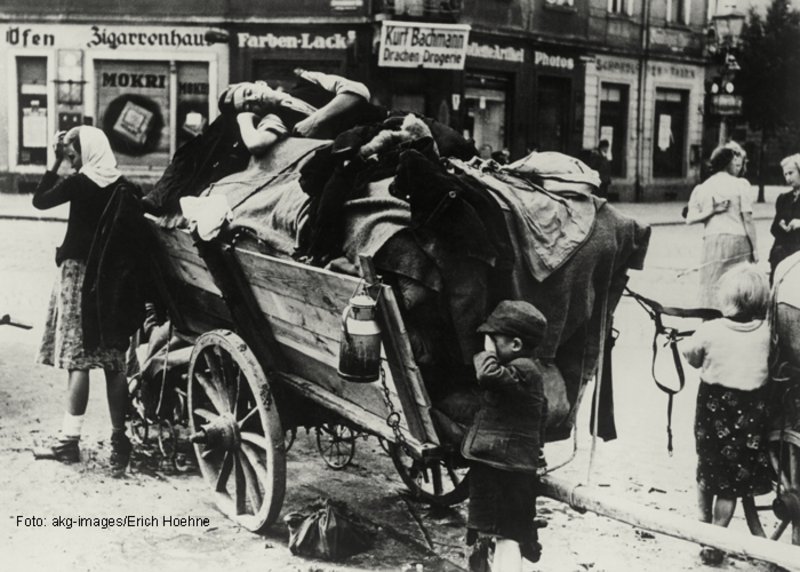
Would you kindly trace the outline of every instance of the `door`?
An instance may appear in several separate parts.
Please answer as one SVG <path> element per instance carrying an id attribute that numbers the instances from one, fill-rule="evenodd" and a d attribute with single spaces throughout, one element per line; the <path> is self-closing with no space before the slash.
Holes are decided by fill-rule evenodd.
<path id="1" fill-rule="evenodd" d="M 687 92 L 678 90 L 656 89 L 656 95 L 654 121 L 653 178 L 678 178 L 683 177 L 685 173 L 687 116 Z"/>
<path id="2" fill-rule="evenodd" d="M 537 142 L 540 151 L 552 151 L 567 152 L 571 109 L 571 82 L 569 78 L 550 76 L 539 76 L 536 103 L 536 122 Z"/>
<path id="3" fill-rule="evenodd" d="M 611 175 L 615 177 L 625 177 L 625 161 L 627 149 L 628 99 L 628 85 L 603 83 L 601 87 L 600 118 L 597 141 L 606 140 L 610 142 L 611 156 Z"/>

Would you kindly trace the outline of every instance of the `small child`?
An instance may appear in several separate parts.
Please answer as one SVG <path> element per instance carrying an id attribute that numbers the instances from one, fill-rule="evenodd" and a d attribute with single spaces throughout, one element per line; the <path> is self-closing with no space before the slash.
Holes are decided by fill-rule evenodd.
<path id="1" fill-rule="evenodd" d="M 517 572 L 522 570 L 522 558 L 535 562 L 539 560 L 541 548 L 535 524 L 539 458 L 546 404 L 542 375 L 533 355 L 546 330 L 546 319 L 534 306 L 526 302 L 505 300 L 499 304 L 477 332 L 485 335 L 485 351 L 476 354 L 473 359 L 479 385 L 483 390 L 481 406 L 462 444 L 462 454 L 470 461 L 468 530 L 467 543 L 474 546 L 470 561 L 470 571 L 487 570 L 486 556 L 491 538 L 496 539 L 492 571 Z"/>
<path id="2" fill-rule="evenodd" d="M 767 406 L 768 357 L 770 341 L 769 326 L 765 318 L 769 297 L 767 278 L 751 264 L 741 264 L 727 271 L 718 282 L 717 298 L 723 317 L 701 324 L 682 351 L 689 364 L 700 369 L 701 382 L 698 391 L 695 421 L 696 448 L 698 459 L 696 478 L 700 520 L 726 527 L 732 518 L 738 497 L 767 493 L 770 488 L 770 468 L 766 452 Z M 703 547 L 700 555 L 705 564 L 720 564 L 724 557 L 723 552 L 711 547 Z"/>

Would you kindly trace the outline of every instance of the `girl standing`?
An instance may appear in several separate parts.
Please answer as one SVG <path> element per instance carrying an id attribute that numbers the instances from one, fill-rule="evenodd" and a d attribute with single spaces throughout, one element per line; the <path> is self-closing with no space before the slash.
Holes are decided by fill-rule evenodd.
<path id="1" fill-rule="evenodd" d="M 125 421 L 128 398 L 127 381 L 123 373 L 124 352 L 114 349 L 99 349 L 88 353 L 84 348 L 81 315 L 81 294 L 88 254 L 101 217 L 117 186 L 123 181 L 106 135 L 99 129 L 89 126 L 80 126 L 59 134 L 55 149 L 55 164 L 43 177 L 34 193 L 33 204 L 37 209 L 47 209 L 69 202 L 70 208 L 66 232 L 62 245 L 55 251 L 58 274 L 52 293 L 42 341 L 37 362 L 68 370 L 67 401 L 60 434 L 48 445 L 33 452 L 37 458 L 52 459 L 67 463 L 79 461 L 79 441 L 89 394 L 89 369 L 104 369 L 112 425 L 111 448 L 111 467 L 116 471 L 124 471 L 130 458 L 131 444 L 125 433 Z M 56 174 L 65 156 L 77 173 L 61 179 Z"/>
<path id="2" fill-rule="evenodd" d="M 700 270 L 700 306 L 713 308 L 715 303 L 715 291 L 718 280 L 728 269 L 743 262 L 757 262 L 756 234 L 752 219 L 752 189 L 746 179 L 740 177 L 744 162 L 744 154 L 735 148 L 727 146 L 717 148 L 712 154 L 709 162 L 712 175 L 693 190 L 689 201 L 686 222 L 690 224 L 700 222 L 704 224 L 702 256 Z"/>
<path id="3" fill-rule="evenodd" d="M 771 486 L 769 462 L 766 452 L 768 358 L 770 339 L 769 325 L 766 320 L 769 291 L 766 277 L 751 264 L 743 264 L 730 270 L 719 280 L 718 301 L 723 318 L 707 321 L 700 325 L 682 351 L 689 364 L 700 369 L 701 382 L 698 391 L 695 422 L 696 449 L 698 457 L 697 474 L 697 494 L 700 520 L 727 527 L 733 515 L 737 498 L 769 492 Z M 724 555 L 719 550 L 707 547 L 700 552 L 705 563 L 720 563 Z"/>

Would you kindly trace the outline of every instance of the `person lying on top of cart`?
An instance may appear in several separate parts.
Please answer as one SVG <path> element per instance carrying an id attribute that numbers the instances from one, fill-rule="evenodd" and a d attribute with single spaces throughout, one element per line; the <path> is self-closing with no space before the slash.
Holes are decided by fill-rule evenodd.
<path id="1" fill-rule="evenodd" d="M 523 301 L 503 300 L 476 331 L 485 335 L 485 350 L 476 354 L 473 359 L 478 383 L 483 392 L 481 406 L 462 444 L 461 454 L 470 461 L 467 544 L 474 546 L 470 560 L 470 570 L 485 570 L 487 546 L 494 537 L 495 549 L 492 571 L 522 571 L 522 558 L 535 562 L 539 560 L 541 549 L 535 522 L 537 477 L 547 408 L 542 373 L 533 353 L 544 337 L 547 326 L 546 318 L 535 306 Z"/>
<path id="2" fill-rule="evenodd" d="M 180 147 L 162 175 L 142 202 L 146 212 L 158 216 L 171 216 L 180 213 L 179 198 L 187 196 L 196 196 L 211 184 L 227 176 L 245 169 L 253 156 L 260 156 L 276 141 L 290 134 L 298 136 L 323 139 L 333 139 L 340 133 L 360 124 L 382 121 L 386 116 L 386 111 L 369 103 L 370 92 L 363 84 L 337 76 L 297 69 L 298 83 L 286 93 L 270 88 L 266 82 L 249 82 L 231 85 L 221 94 L 218 104 L 221 114 L 203 132 Z"/>
<path id="3" fill-rule="evenodd" d="M 271 88 L 266 82 L 260 81 L 235 84 L 224 91 L 220 98 L 220 110 L 224 113 L 232 111 L 236 113 L 242 139 L 251 154 L 257 156 L 263 154 L 274 143 L 281 138 L 290 135 L 323 139 L 332 139 L 341 132 L 359 123 L 382 120 L 386 115 L 386 111 L 369 103 L 370 93 L 366 85 L 339 76 L 300 69 L 296 69 L 298 84 L 287 92 Z"/>

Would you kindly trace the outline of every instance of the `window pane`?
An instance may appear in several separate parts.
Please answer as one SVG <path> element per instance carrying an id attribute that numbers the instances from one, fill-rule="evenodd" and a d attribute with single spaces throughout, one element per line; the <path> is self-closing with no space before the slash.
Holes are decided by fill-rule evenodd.
<path id="1" fill-rule="evenodd" d="M 17 57 L 18 102 L 18 163 L 22 165 L 45 165 L 47 156 L 48 124 L 47 75 L 47 59 L 43 57 Z"/>

